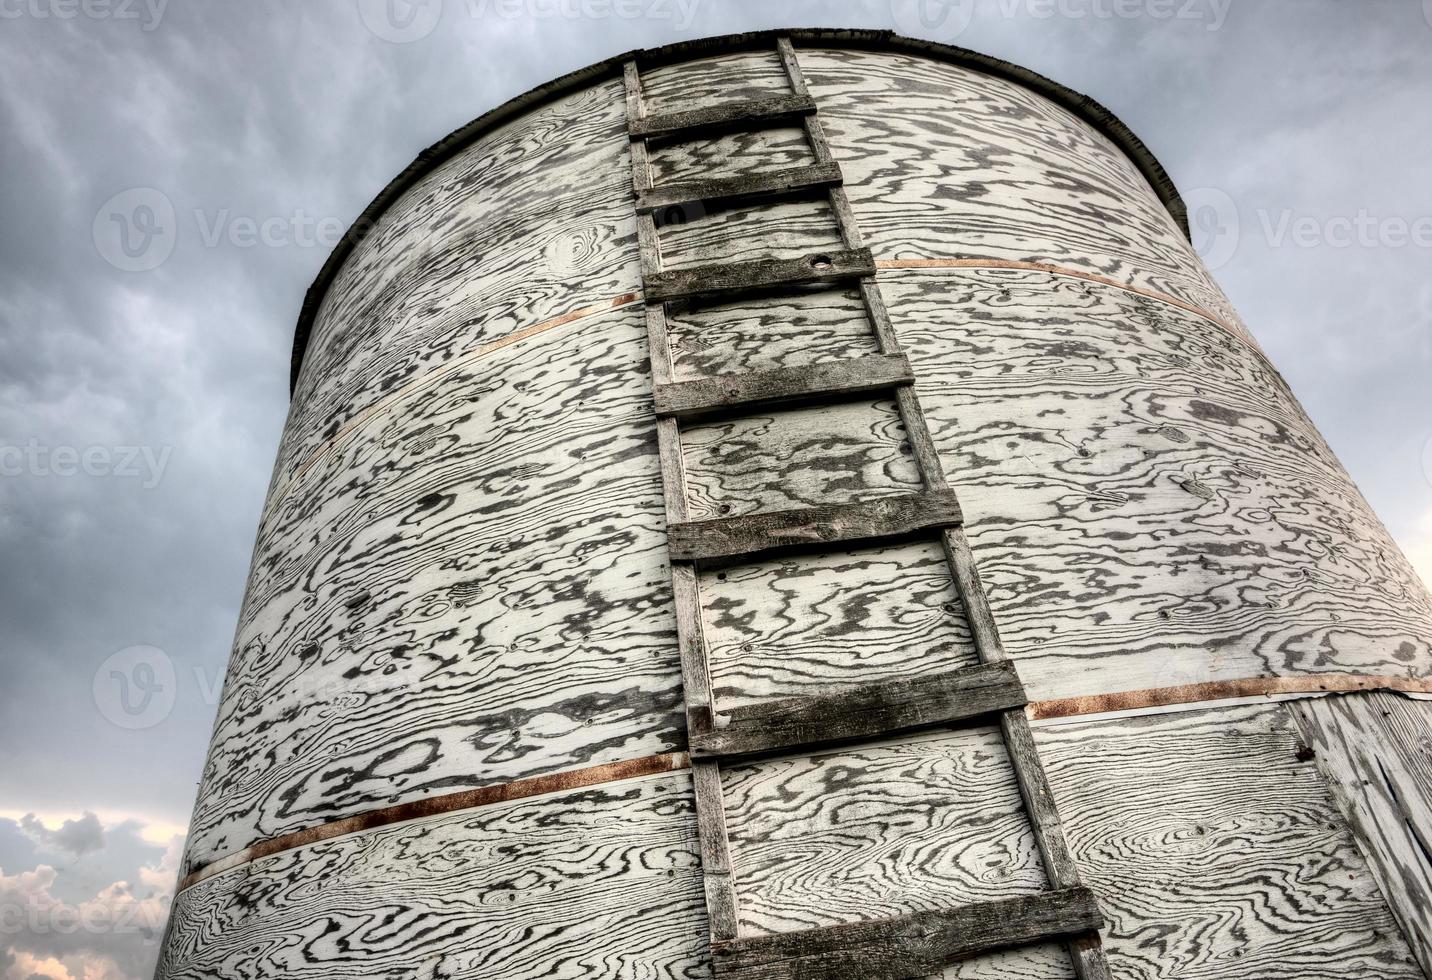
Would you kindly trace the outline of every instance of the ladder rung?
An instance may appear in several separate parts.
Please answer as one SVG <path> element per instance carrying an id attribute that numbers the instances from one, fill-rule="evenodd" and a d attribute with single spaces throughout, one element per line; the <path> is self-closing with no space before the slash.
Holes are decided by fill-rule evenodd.
<path id="1" fill-rule="evenodd" d="M 637 209 L 639 213 L 652 213 L 666 208 L 687 205 L 695 202 L 744 201 L 792 194 L 839 185 L 843 179 L 839 166 L 833 162 L 726 178 L 698 180 L 671 184 L 642 189 L 637 192 Z"/>
<path id="2" fill-rule="evenodd" d="M 695 758 L 751 755 L 804 746 L 863 738 L 962 721 L 1026 705 L 1027 697 L 1011 660 L 967 667 L 938 675 L 874 683 L 823 695 L 772 700 L 735 709 L 726 727 L 690 734 L 690 755 Z"/>
<path id="3" fill-rule="evenodd" d="M 754 556 L 777 549 L 824 544 L 867 542 L 907 536 L 922 530 L 960 525 L 963 517 L 954 491 L 943 489 L 913 494 L 901 494 L 868 501 L 827 505 L 733 517 L 669 524 L 668 549 L 672 560 L 687 561 Z"/>
<path id="4" fill-rule="evenodd" d="M 660 302 L 743 293 L 781 287 L 870 277 L 877 274 L 873 256 L 868 248 L 852 250 L 837 250 L 789 259 L 762 259 L 709 265 L 655 273 L 644 280 L 647 302 Z"/>
<path id="5" fill-rule="evenodd" d="M 727 129 L 799 119 L 816 111 L 816 105 L 811 97 L 803 95 L 786 95 L 741 101 L 629 120 L 629 133 L 633 138 L 648 139 L 654 137 L 692 136 L 702 131 Z"/>
<path id="6" fill-rule="evenodd" d="M 845 360 L 735 374 L 719 375 L 682 382 L 656 385 L 653 391 L 657 416 L 689 419 L 732 410 L 792 402 L 823 396 L 851 395 L 882 390 L 913 382 L 913 372 L 905 355 L 871 355 Z"/>
<path id="7" fill-rule="evenodd" d="M 732 980 L 838 980 L 857 976 L 863 980 L 895 980 L 939 974 L 949 962 L 1004 949 L 1091 932 L 1099 928 L 1103 919 L 1093 893 L 1082 887 L 946 910 L 919 912 L 910 915 L 758 937 L 713 942 L 714 975 Z"/>

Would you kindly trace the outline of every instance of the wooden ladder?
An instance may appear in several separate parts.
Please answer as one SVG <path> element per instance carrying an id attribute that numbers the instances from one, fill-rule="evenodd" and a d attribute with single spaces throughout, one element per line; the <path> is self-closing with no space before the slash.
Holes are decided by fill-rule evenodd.
<path id="1" fill-rule="evenodd" d="M 784 36 L 776 42 L 791 93 L 662 115 L 647 115 L 637 60 L 625 65 L 626 103 L 679 645 L 715 975 L 746 980 L 786 978 L 905 978 L 926 976 L 961 958 L 1042 941 L 1065 940 L 1079 980 L 1102 980 L 1110 975 L 1098 933 L 1102 918 L 1095 897 L 1080 882 L 1027 720 L 1025 691 L 1001 643 L 962 524 L 959 502 L 944 473 L 913 386 L 914 378 L 883 303 L 872 255 L 862 239 L 792 44 Z M 1047 893 L 951 909 L 760 937 L 741 937 L 721 786 L 722 760 L 957 723 L 991 722 L 999 724 L 1052 890 Z M 824 695 L 776 699 L 717 715 L 703 633 L 697 570 L 702 561 L 746 559 L 787 548 L 831 547 L 900 539 L 922 531 L 939 535 L 975 641 L 979 664 L 938 675 L 868 684 Z M 705 417 L 877 391 L 894 394 L 925 489 L 921 493 L 709 520 L 689 520 L 681 446 L 682 422 Z M 827 363 L 676 381 L 668 334 L 668 302 L 735 297 L 756 291 L 825 285 L 842 287 L 857 282 L 880 354 Z M 845 249 L 802 258 L 737 262 L 663 271 L 655 212 L 702 202 L 750 201 L 826 193 Z M 652 186 L 648 142 L 686 140 L 780 123 L 803 125 L 816 164 L 760 174 Z"/>

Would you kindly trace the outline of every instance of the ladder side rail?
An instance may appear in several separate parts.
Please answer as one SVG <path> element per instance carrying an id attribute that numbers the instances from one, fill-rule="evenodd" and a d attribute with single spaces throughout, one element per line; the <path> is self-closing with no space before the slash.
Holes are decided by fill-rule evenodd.
<path id="1" fill-rule="evenodd" d="M 1017 707 L 1000 713 L 1000 727 L 1029 817 L 1030 824 L 1051 886 L 1057 889 L 1080 887 L 1080 876 L 1067 841 L 1025 710 Z M 987 664 L 1010 659 L 1002 643 L 962 524 L 941 530 L 941 540 L 967 614 L 979 659 Z M 897 402 L 915 460 L 928 490 L 938 491 L 950 488 L 913 384 L 898 388 Z M 1068 942 L 1068 949 L 1078 980 L 1108 980 L 1109 970 L 1097 931 Z M 861 281 L 862 297 L 884 355 L 902 352 L 875 278 Z M 843 185 L 830 190 L 830 201 L 847 248 L 865 247 Z M 794 93 L 809 97 L 809 88 L 789 36 L 778 40 L 780 58 Z M 814 113 L 804 121 L 817 163 L 833 160 L 823 127 Z"/>
<path id="2" fill-rule="evenodd" d="M 697 826 L 710 933 L 713 942 L 734 940 L 738 933 L 738 911 L 718 763 L 713 760 L 692 760 L 692 768 Z M 697 570 L 693 562 L 671 562 L 678 645 L 688 732 L 710 731 L 713 726 L 712 687 L 704 640 Z M 667 525 L 688 519 L 679 423 L 674 417 L 657 419 L 658 447 Z M 670 384 L 674 378 L 665 303 L 648 303 L 645 312 L 653 384 Z M 653 215 L 637 214 L 640 256 L 643 279 L 661 273 L 660 243 Z M 635 61 L 630 61 L 623 67 L 628 121 L 645 118 L 640 73 Z M 641 139 L 630 139 L 634 194 L 651 188 L 647 143 Z"/>

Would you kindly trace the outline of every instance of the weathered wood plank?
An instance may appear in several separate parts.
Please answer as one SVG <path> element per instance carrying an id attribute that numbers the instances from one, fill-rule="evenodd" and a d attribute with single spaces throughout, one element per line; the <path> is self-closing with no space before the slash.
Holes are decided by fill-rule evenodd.
<path id="1" fill-rule="evenodd" d="M 842 161 L 849 195 L 867 241 L 880 257 L 984 256 L 1020 260 L 1042 260 L 1096 272 L 1172 294 L 1237 320 L 1237 315 L 1141 173 L 1118 148 L 1070 114 L 1016 84 L 919 57 L 802 46 L 800 62 L 836 159 Z"/>
<path id="2" fill-rule="evenodd" d="M 700 583 L 712 678 L 719 710 L 728 714 L 733 708 L 774 699 L 814 695 L 859 684 L 929 675 L 978 663 L 938 541 L 931 536 L 898 543 L 809 554 L 778 556 L 702 573 Z"/>
<path id="3" fill-rule="evenodd" d="M 1384 691 L 1290 701 L 1287 705 L 1323 772 L 1411 947 L 1428 976 L 1432 976 L 1432 704 Z"/>
<path id="4" fill-rule="evenodd" d="M 793 93 L 799 95 L 810 95 L 809 90 L 789 36 L 783 36 L 777 39 L 777 55 L 779 59 Z"/>
<path id="5" fill-rule="evenodd" d="M 868 500 L 887 495 L 908 495 L 926 488 L 905 441 L 906 430 L 894 399 L 880 393 L 824 403 L 790 406 L 684 424 L 682 442 L 691 520 L 697 520 Z"/>
<path id="6" fill-rule="evenodd" d="M 403 400 L 399 410 L 373 417 L 335 456 L 313 467 L 311 483 L 274 504 L 262 528 L 190 835 L 188 865 L 329 820 L 447 792 L 683 748 L 681 697 L 658 459 L 653 439 L 643 308 L 634 306 L 492 353 Z"/>
<path id="7" fill-rule="evenodd" d="M 710 936 L 711 941 L 734 939 L 738 933 L 738 905 L 726 823 L 719 764 L 713 760 L 693 760 L 693 782 Z"/>
<path id="8" fill-rule="evenodd" d="M 979 665 L 941 674 L 867 684 L 823 695 L 780 699 L 738 707 L 725 714 L 729 721 L 714 731 L 692 734 L 689 750 L 693 757 L 739 756 L 874 736 L 963 721 L 1023 705 L 1026 698 L 1012 663 Z"/>
<path id="9" fill-rule="evenodd" d="M 838 980 L 858 977 L 864 980 L 899 980 L 938 971 L 948 962 L 985 952 L 1098 929 L 1102 919 L 1092 895 L 1087 889 L 1068 889 L 1037 896 L 1029 896 L 941 911 L 922 912 L 900 917 L 713 944 L 715 975 L 733 980 Z"/>
<path id="10" fill-rule="evenodd" d="M 1112 980 L 1112 970 L 1103 947 L 1102 937 L 1099 932 L 1091 931 L 1073 937 L 1066 941 L 1065 949 L 1077 980 Z"/>
<path id="11" fill-rule="evenodd" d="M 202 882 L 178 895 L 156 973 L 157 980 L 212 980 L 219 977 L 364 980 L 442 976 L 454 980 L 577 980 L 612 977 L 650 979 L 698 976 L 706 967 L 707 931 L 689 773 L 674 773 L 437 816 L 334 839 L 278 854 Z"/>
<path id="12" fill-rule="evenodd" d="M 846 281 L 875 275 L 874 259 L 868 249 L 813 254 L 797 258 L 768 258 L 667 270 L 645 280 L 647 301 L 666 301 L 721 296 L 815 283 Z"/>
<path id="13" fill-rule="evenodd" d="M 671 207 L 710 202 L 751 202 L 773 197 L 814 192 L 838 185 L 842 179 L 840 168 L 834 162 L 790 169 L 761 172 L 743 176 L 712 178 L 638 188 L 636 206 L 639 213 L 649 213 Z"/>
<path id="14" fill-rule="evenodd" d="M 642 71 L 648 111 L 662 113 L 687 110 L 705 105 L 726 105 L 735 102 L 790 94 L 790 90 L 773 43 L 741 51 L 725 51 L 687 61 L 669 64 L 644 65 Z"/>
<path id="15" fill-rule="evenodd" d="M 684 138 L 696 135 L 706 135 L 714 131 L 779 123 L 799 119 L 816 111 L 815 102 L 808 96 L 780 95 L 655 115 L 629 120 L 629 131 L 633 138 L 645 140 L 656 138 Z"/>
<path id="16" fill-rule="evenodd" d="M 640 273 L 631 258 L 631 186 L 621 80 L 613 79 L 593 88 L 567 96 L 487 134 L 404 194 L 357 245 L 330 285 L 314 322 L 275 473 L 276 480 L 286 480 L 318 446 L 397 389 L 471 349 L 537 323 L 638 290 Z"/>
<path id="17" fill-rule="evenodd" d="M 639 119 L 644 115 L 640 72 L 634 61 L 628 61 L 623 67 L 623 80 L 627 115 L 628 119 Z M 632 141 L 630 149 L 634 189 L 638 195 L 650 188 L 652 184 L 649 168 L 647 145 L 643 142 Z"/>
<path id="18" fill-rule="evenodd" d="M 738 911 L 725 822 L 719 767 L 715 762 L 692 760 L 692 776 L 710 940 L 732 939 L 737 935 Z M 671 570 L 688 737 L 698 737 L 713 725 L 711 680 L 702 629 L 701 603 L 696 569 L 689 563 L 671 562 Z M 663 418 L 656 420 L 667 525 L 686 519 L 687 509 L 680 431 L 675 419 Z M 670 384 L 673 368 L 664 304 L 647 304 L 646 319 L 653 382 L 657 385 Z M 659 274 L 661 263 L 660 245 L 650 209 L 639 209 L 637 220 L 644 281 Z M 640 75 L 633 62 L 626 65 L 628 121 L 634 125 L 645 118 Z M 646 143 L 633 140 L 634 188 L 639 199 L 651 187 Z"/>
<path id="19" fill-rule="evenodd" d="M 858 249 L 866 247 L 864 237 L 860 231 L 855 214 L 850 204 L 845 189 L 841 184 L 830 188 L 828 196 L 831 208 L 844 244 L 848 249 Z M 820 131 L 818 121 L 813 121 L 811 125 L 812 139 L 816 138 Z"/>
<path id="20" fill-rule="evenodd" d="M 1166 980 L 1170 977 L 1198 977 L 1213 980 L 1425 980 L 1333 796 L 1285 706 L 1280 704 L 1177 712 L 1140 718 L 1072 722 L 1036 727 L 1035 734 L 1084 884 L 1095 891 L 1109 923 L 1102 934 L 1113 975 L 1121 980 Z"/>
<path id="21" fill-rule="evenodd" d="M 914 379 L 907 359 L 901 355 L 876 355 L 852 360 L 819 363 L 801 367 L 779 368 L 737 375 L 720 375 L 707 378 L 654 386 L 654 402 L 657 415 L 691 419 L 741 408 L 757 408 L 810 399 L 817 396 L 843 396 L 888 389 L 912 383 Z"/>
<path id="22" fill-rule="evenodd" d="M 861 280 L 860 285 L 861 297 L 868 318 L 882 352 L 886 354 L 898 354 L 903 352 L 882 294 L 875 280 Z"/>
<path id="23" fill-rule="evenodd" d="M 737 374 L 776 368 L 800 366 L 882 353 L 867 321 L 858 290 L 852 286 L 830 287 L 819 286 L 780 295 L 741 298 L 728 302 L 674 305 L 670 308 L 669 327 L 676 379 L 687 380 L 718 374 Z"/>
<path id="24" fill-rule="evenodd" d="M 644 281 L 659 274 L 662 265 L 660 241 L 654 218 L 649 214 L 636 216 L 638 247 L 642 273 Z"/>
<path id="25" fill-rule="evenodd" d="M 818 163 L 809 145 L 803 127 L 787 124 L 721 134 L 674 143 L 647 144 L 654 185 L 671 184 L 717 178 L 730 178 L 813 166 Z"/>
<path id="26" fill-rule="evenodd" d="M 894 736 L 812 751 L 730 760 L 721 764 L 732 859 L 739 868 L 741 936 L 774 934 L 949 908 L 1050 891 L 997 726 L 977 725 Z"/>
<path id="27" fill-rule="evenodd" d="M 688 272 L 708 266 L 719 267 L 739 263 L 800 261 L 812 256 L 828 256 L 848 250 L 827 195 L 810 198 L 773 199 L 760 204 L 730 206 L 692 206 L 676 216 L 690 219 L 662 225 L 663 269 Z M 763 300 L 799 288 L 800 283 L 748 293 Z M 841 280 L 822 279 L 816 284 L 837 285 Z M 708 299 L 722 299 L 720 293 Z M 851 284 L 861 281 L 852 277 Z"/>
<path id="28" fill-rule="evenodd" d="M 808 96 L 810 92 L 792 43 L 789 37 L 783 37 L 778 40 L 777 53 L 792 91 L 795 95 Z M 804 126 L 808 141 L 817 160 L 827 161 L 833 158 L 817 113 L 805 117 Z M 859 247 L 858 243 L 849 247 Z"/>
<path id="29" fill-rule="evenodd" d="M 1432 677 L 1432 607 L 1427 591 L 1276 372 L 1230 332 L 1183 310 L 1106 286 L 1033 271 L 963 270 L 878 277 L 917 377 L 916 387 L 936 447 L 972 519 L 967 529 L 1002 637 L 1035 700 L 1258 677 L 1329 673 L 1387 673 Z"/>
<path id="30" fill-rule="evenodd" d="M 1003 712 L 1000 718 L 1000 727 L 1017 781 L 1029 815 L 1033 835 L 1040 852 L 1047 876 L 1055 888 L 1075 887 L 1080 884 L 1079 872 L 1066 838 L 1059 810 L 1054 797 L 1025 712 L 1021 709 Z"/>
<path id="31" fill-rule="evenodd" d="M 784 548 L 866 542 L 907 536 L 922 530 L 958 525 L 963 519 L 959 504 L 952 491 L 936 491 L 927 493 L 894 495 L 873 501 L 829 505 L 675 524 L 668 528 L 669 548 L 673 560 L 690 561 L 753 556 Z"/>

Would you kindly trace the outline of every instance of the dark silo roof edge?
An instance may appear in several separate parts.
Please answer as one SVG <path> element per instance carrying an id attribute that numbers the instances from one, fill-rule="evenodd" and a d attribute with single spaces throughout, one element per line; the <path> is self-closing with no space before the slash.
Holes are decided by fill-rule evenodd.
<path id="1" fill-rule="evenodd" d="M 626 62 L 634 58 L 648 68 L 708 55 L 764 47 L 783 35 L 802 42 L 861 49 L 914 52 L 1019 84 L 1073 113 L 1120 148 L 1140 170 L 1185 235 L 1189 235 L 1187 209 L 1171 178 L 1150 150 L 1111 110 L 1094 100 L 1026 68 L 964 48 L 900 36 L 890 31 L 810 28 L 765 31 L 683 41 L 652 49 L 628 52 L 568 74 L 518 96 L 479 117 L 425 149 L 379 193 L 339 241 L 305 295 L 296 326 L 291 363 L 290 391 L 295 389 L 314 322 L 327 289 L 354 248 L 401 195 L 485 133 L 522 114 L 580 88 L 621 73 Z"/>

